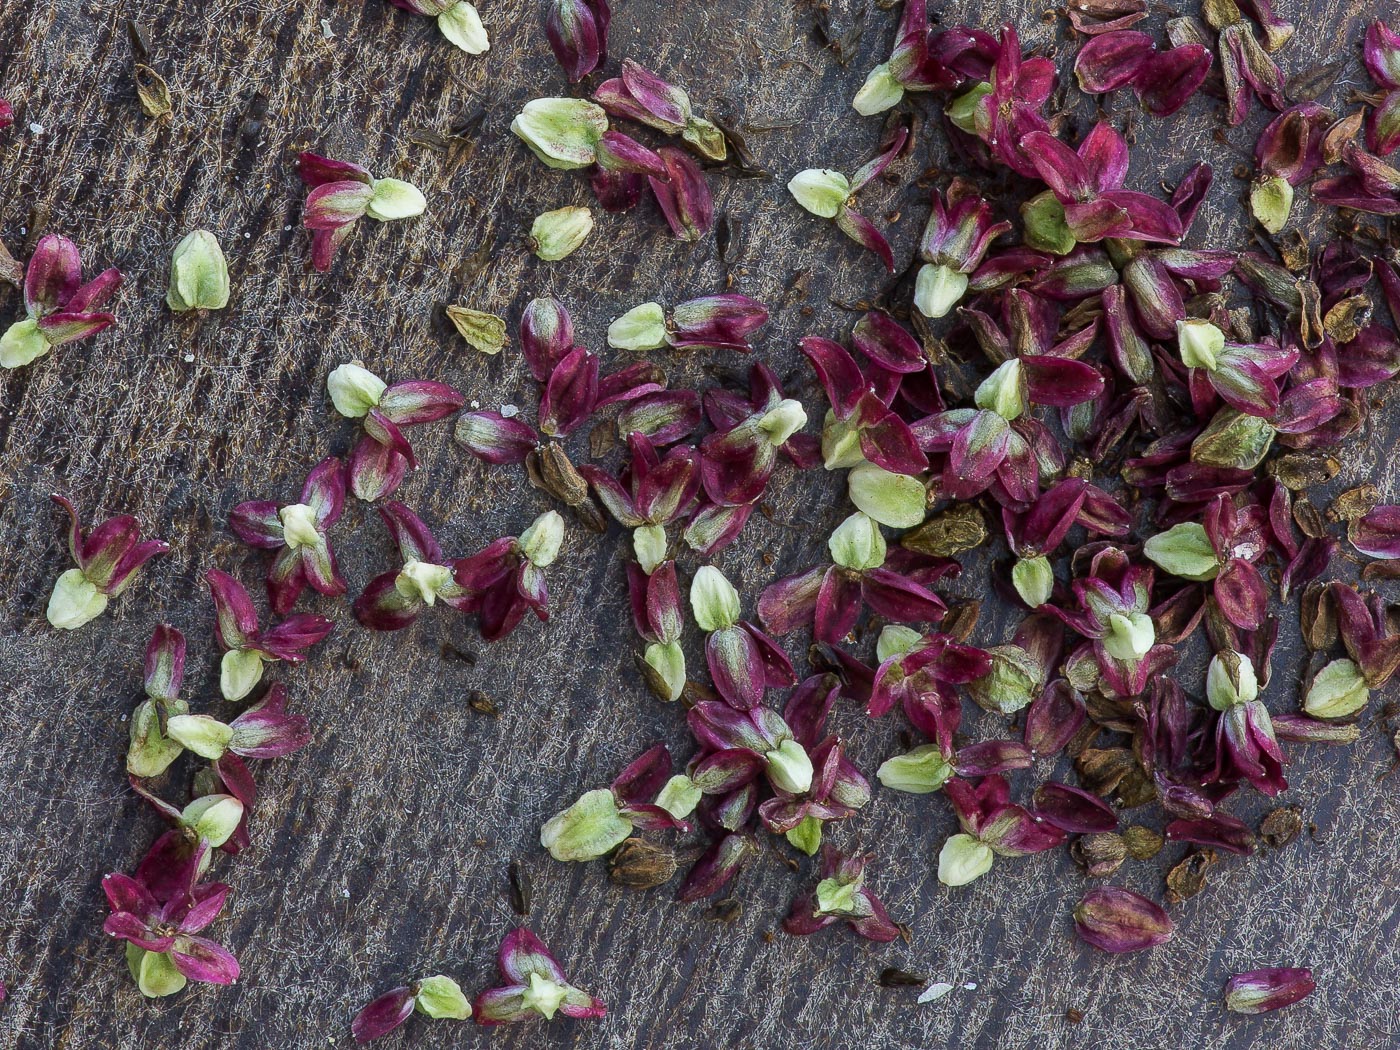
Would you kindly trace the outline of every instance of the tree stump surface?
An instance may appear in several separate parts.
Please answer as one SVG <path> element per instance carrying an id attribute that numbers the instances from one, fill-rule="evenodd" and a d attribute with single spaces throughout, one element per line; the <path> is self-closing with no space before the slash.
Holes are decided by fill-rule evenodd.
<path id="1" fill-rule="evenodd" d="M 161 621 L 188 634 L 191 707 L 223 714 L 205 571 L 219 565 L 260 594 L 265 558 L 226 533 L 228 510 L 246 498 L 291 501 L 320 457 L 349 452 L 356 428 L 329 409 L 326 372 L 355 357 L 387 379 L 440 378 L 486 408 L 515 404 L 533 422 L 537 392 L 515 345 L 494 359 L 476 354 L 450 329 L 441 307 L 456 302 L 517 320 L 530 296 L 556 294 L 572 309 L 583 343 L 624 364 L 603 340 L 609 320 L 649 298 L 667 304 L 733 286 L 773 308 L 758 347 L 819 423 L 825 401 L 794 345 L 807 332 L 844 338 L 856 316 L 838 306 L 895 289 L 875 260 L 793 203 L 783 184 L 801 167 L 857 168 L 877 145 L 882 121 L 857 117 L 849 102 L 868 69 L 888 55 L 898 14 L 858 0 L 833 0 L 828 14 L 838 33 L 866 18 L 847 65 L 815 38 L 813 7 L 788 0 L 620 1 L 612 29 L 612 65 L 630 56 L 687 87 L 701 112 L 730 111 L 772 179 L 711 173 L 719 215 L 735 234 L 723 259 L 712 235 L 693 247 L 672 239 L 654 205 L 608 216 L 574 257 L 543 264 L 521 244 L 536 213 L 591 200 L 583 179 L 538 165 L 507 128 L 527 99 L 569 92 L 546 47 L 540 4 L 482 3 L 493 48 L 481 58 L 457 52 L 430 22 L 379 2 L 63 0 L 0 6 L 0 95 L 15 102 L 17 124 L 0 136 L 0 239 L 22 260 L 46 231 L 73 237 L 90 273 L 113 264 L 127 274 L 116 328 L 0 378 L 0 584 L 6 631 L 0 643 L 0 975 L 2 1048 L 282 1048 L 350 1045 L 349 1020 L 360 1005 L 396 984 L 443 971 L 471 993 L 496 983 L 495 946 L 513 925 L 505 869 L 516 859 L 534 882 L 529 920 L 577 983 L 609 1003 L 606 1020 L 494 1028 L 417 1019 L 389 1045 L 625 1048 L 909 1048 L 1384 1048 L 1400 1044 L 1399 814 L 1388 739 L 1370 713 L 1353 748 L 1293 747 L 1290 793 L 1310 827 L 1294 845 L 1219 864 L 1204 894 L 1171 909 L 1179 929 L 1163 948 L 1120 958 L 1097 953 L 1072 936 L 1069 912 L 1089 883 L 1063 851 L 1008 862 L 964 890 L 938 884 L 934 858 L 955 821 L 946 801 L 882 791 L 831 839 L 878 852 L 870 878 L 910 941 L 870 945 L 839 927 L 799 940 L 778 929 L 791 899 L 816 880 L 766 849 L 730 889 L 743 914 L 730 924 L 672 900 L 673 886 L 640 894 L 607 881 L 605 864 L 555 864 L 538 845 L 539 824 L 659 739 L 689 757 L 683 709 L 652 700 L 635 669 L 619 528 L 599 538 L 571 521 L 564 553 L 548 573 L 553 617 L 487 647 L 467 620 L 439 606 L 402 634 L 374 635 L 356 626 L 345 601 L 302 600 L 340 625 L 303 668 L 270 668 L 314 726 L 314 743 L 294 757 L 259 764 L 253 848 L 214 867 L 235 888 L 230 911 L 210 932 L 239 955 L 244 979 L 148 1003 L 131 983 L 120 946 L 103 935 L 102 873 L 131 868 L 163 825 L 127 785 L 122 762 L 146 639 Z M 459 451 L 447 422 L 415 431 L 421 466 L 400 491 L 455 558 L 520 530 L 551 504 L 514 468 L 487 468 Z M 48 628 L 44 604 L 69 558 L 51 491 L 72 497 L 87 523 L 128 512 L 173 546 L 101 619 L 71 634 Z M 1190 236 L 1193 246 L 1246 247 L 1234 164 L 1249 160 L 1263 113 L 1215 144 L 1216 103 L 1201 96 L 1169 121 L 1137 115 L 1131 186 L 1150 190 L 1204 157 L 1217 164 L 1217 186 Z M 307 148 L 414 181 L 429 197 L 428 214 L 409 223 L 361 223 L 330 274 L 312 274 L 294 154 Z M 848 512 L 841 477 L 782 470 L 742 541 L 716 558 L 752 608 L 763 585 L 822 560 L 826 535 Z M 947 158 L 932 98 L 905 103 L 926 117 L 913 152 L 862 194 L 863 210 L 887 230 L 902 268 L 913 258 L 932 183 L 914 181 Z M 1336 56 L 1352 63 L 1322 100 L 1344 111 L 1350 86 L 1366 87 L 1357 44 L 1373 6 L 1320 0 L 1288 10 L 1300 31 L 1279 57 L 1288 74 Z M 171 248 L 195 228 L 214 230 L 229 256 L 234 295 L 228 309 L 197 319 L 163 306 Z M 1224 1012 L 1220 989 L 1232 972 L 1297 964 L 1315 969 L 1319 991 L 1280 1015 L 1240 1019 Z M 334 537 L 352 595 L 396 558 L 373 508 L 352 499 Z M 1065 22 L 1030 3 L 945 5 L 942 23 L 1018 24 L 1027 47 L 1057 48 L 1068 76 Z M 1337 489 L 1372 480 L 1395 502 L 1394 414 L 1380 413 L 1344 450 Z M 867 774 L 900 746 L 898 718 L 874 722 L 843 701 L 832 721 Z M 170 83 L 174 114 L 152 121 L 137 106 L 126 18 L 150 27 L 152 65 Z M 974 641 L 1000 643 L 1016 615 L 992 598 L 985 550 L 949 589 L 990 600 Z M 1271 705 L 1289 710 L 1308 660 L 1293 628 L 1276 653 Z M 658 353 L 674 385 L 702 383 L 747 361 Z M 1128 863 L 1112 881 L 1157 897 L 1178 845 L 1153 861 Z M 888 965 L 956 986 L 936 1003 L 876 982 Z M 451 155 L 418 143 L 465 126 L 471 146 Z M 1006 733 L 1005 723 L 979 713 L 969 727 L 978 739 Z M 1257 796 L 1231 808 L 1253 821 L 1270 807 Z M 22 311 L 18 291 L 0 287 L 0 315 Z M 1186 660 L 1178 671 L 1199 695 L 1202 663 Z M 693 626 L 686 637 L 693 677 L 704 667 Z M 467 703 L 473 689 L 499 705 L 494 717 Z M 568 442 L 578 461 L 587 459 L 587 427 Z M 808 637 L 785 639 L 800 664 Z M 1104 102 L 1121 122 L 1131 99 Z M 1162 38 L 1163 11 L 1142 27 Z M 1321 244 L 1328 218 L 1305 227 Z"/>

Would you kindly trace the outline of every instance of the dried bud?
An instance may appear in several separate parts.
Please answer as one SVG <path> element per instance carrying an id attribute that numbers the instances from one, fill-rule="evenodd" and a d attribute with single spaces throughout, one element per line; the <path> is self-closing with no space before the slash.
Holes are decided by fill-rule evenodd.
<path id="1" fill-rule="evenodd" d="M 1266 1013 L 1288 1006 L 1310 995 L 1316 987 L 1311 970 L 1306 968 L 1266 968 L 1232 976 L 1225 985 L 1225 1000 L 1227 1008 L 1232 1012 L 1250 1015 Z"/>
<path id="2" fill-rule="evenodd" d="M 497 315 L 453 305 L 446 308 L 446 314 L 456 330 L 474 349 L 489 355 L 496 355 L 507 345 L 506 326 L 504 320 Z"/>
<path id="3" fill-rule="evenodd" d="M 633 308 L 614 320 L 607 328 L 607 341 L 612 348 L 633 351 L 642 351 L 658 349 L 666 345 L 668 333 L 665 313 L 660 303 L 648 302 Z"/>
<path id="4" fill-rule="evenodd" d="M 1220 568 L 1220 562 L 1203 526 L 1196 522 L 1181 522 L 1164 532 L 1148 538 L 1142 550 L 1146 557 L 1171 575 L 1194 581 L 1207 581 L 1215 578 Z"/>
<path id="5" fill-rule="evenodd" d="M 529 101 L 511 124 L 511 129 L 543 163 L 552 168 L 568 170 L 586 168 L 596 163 L 598 146 L 608 129 L 608 116 L 602 108 L 587 100 L 566 98 L 542 98 Z"/>
<path id="6" fill-rule="evenodd" d="M 1070 851 L 1072 858 L 1085 869 L 1086 874 L 1095 878 L 1106 878 L 1115 873 L 1122 865 L 1128 854 L 1127 846 L 1122 836 L 1112 831 L 1085 835 L 1076 840 L 1071 846 Z"/>
<path id="7" fill-rule="evenodd" d="M 1132 825 L 1124 830 L 1122 835 L 1128 854 L 1135 860 L 1147 860 L 1156 856 L 1165 845 L 1165 838 L 1160 832 L 1142 825 Z"/>
<path id="8" fill-rule="evenodd" d="M 649 889 L 663 884 L 673 877 L 678 867 L 674 852 L 636 837 L 632 837 L 625 840 L 608 859 L 609 878 L 616 883 L 635 889 Z"/>
<path id="9" fill-rule="evenodd" d="M 829 537 L 828 548 L 834 563 L 838 566 L 855 571 L 860 571 L 877 568 L 884 564 L 887 549 L 884 538 L 876 521 L 865 513 L 858 510 L 842 522 Z"/>
<path id="10" fill-rule="evenodd" d="M 1310 716 L 1323 719 L 1333 719 L 1344 718 L 1354 714 L 1367 704 L 1370 691 L 1359 667 L 1350 659 L 1337 659 L 1326 665 L 1315 675 L 1304 699 L 1303 710 Z"/>
<path id="11" fill-rule="evenodd" d="M 220 309 L 227 305 L 229 297 L 229 279 L 226 259 L 215 235 L 205 230 L 196 230 L 183 238 L 173 251 L 169 286 L 165 300 L 170 309 L 178 313 L 194 309 Z"/>
<path id="12" fill-rule="evenodd" d="M 580 247 L 594 228 L 592 212 L 586 207 L 569 206 L 540 214 L 533 222 L 529 238 L 531 250 L 541 259 L 547 261 L 558 261 L 564 259 Z"/>
<path id="13" fill-rule="evenodd" d="M 884 786 L 893 790 L 916 794 L 927 794 L 939 790 L 954 773 L 954 767 L 936 744 L 921 745 L 902 755 L 897 755 L 885 761 L 879 768 L 876 775 Z"/>
<path id="14" fill-rule="evenodd" d="M 1171 869 L 1166 876 L 1167 900 L 1171 903 L 1178 903 L 1196 896 L 1204 889 L 1209 871 L 1218 861 L 1217 851 L 1210 849 L 1198 849 L 1189 854 Z"/>
<path id="15" fill-rule="evenodd" d="M 1174 928 L 1171 919 L 1159 905 L 1131 891 L 1115 887 L 1102 887 L 1086 894 L 1074 911 L 1075 928 L 1080 938 L 1092 946 L 1111 953 L 1124 953 L 1157 946 L 1171 938 Z"/>
<path id="16" fill-rule="evenodd" d="M 876 522 L 895 528 L 907 528 L 919 525 L 924 521 L 926 506 L 926 494 L 923 482 L 918 478 L 909 475 L 892 473 L 875 464 L 863 463 L 851 468 L 847 477 L 849 495 L 852 503 Z"/>

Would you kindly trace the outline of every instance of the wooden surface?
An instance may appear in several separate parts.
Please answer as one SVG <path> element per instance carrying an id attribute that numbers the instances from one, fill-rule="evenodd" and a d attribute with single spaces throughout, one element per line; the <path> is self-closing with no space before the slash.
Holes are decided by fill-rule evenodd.
<path id="1" fill-rule="evenodd" d="M 834 840 L 879 851 L 871 882 L 911 932 L 909 944 L 871 946 L 836 928 L 802 941 L 774 932 L 792 897 L 813 879 L 766 854 L 735 885 L 744 915 L 729 926 L 672 901 L 672 888 L 641 894 L 608 883 L 603 865 L 557 865 L 537 846 L 539 823 L 658 738 L 687 756 L 682 709 L 651 700 L 633 668 L 618 529 L 601 539 L 572 526 L 565 553 L 549 572 L 554 618 L 489 648 L 445 608 L 396 637 L 358 630 L 343 602 L 304 602 L 342 625 L 305 670 L 276 671 L 315 726 L 315 742 L 295 758 L 260 765 L 254 848 L 216 870 L 236 887 L 230 914 L 211 930 L 239 954 L 245 977 L 235 989 L 193 988 L 162 1002 L 143 1001 L 102 927 L 101 873 L 132 866 L 161 824 L 127 788 L 121 762 L 146 638 L 165 619 L 190 636 L 189 700 L 217 712 L 217 653 L 203 572 L 218 564 L 255 586 L 265 562 L 224 533 L 228 509 L 245 498 L 290 499 L 317 458 L 348 449 L 354 429 L 329 411 L 325 373 L 356 356 L 387 378 L 443 378 L 486 406 L 517 404 L 533 419 L 535 388 L 516 352 L 480 358 L 449 331 L 440 307 L 453 302 L 517 316 L 531 294 L 560 295 L 595 349 L 611 317 L 647 298 L 667 302 L 733 285 L 775 307 L 760 347 L 820 419 L 820 393 L 792 349 L 804 332 L 843 336 L 853 318 L 830 305 L 880 290 L 879 264 L 792 203 L 782 185 L 802 166 L 857 167 L 879 138 L 880 120 L 857 118 L 848 101 L 868 68 L 887 54 L 898 14 L 873 7 L 848 69 L 812 38 L 813 10 L 786 0 L 620 1 L 612 48 L 686 84 L 701 109 L 727 98 L 773 180 L 711 176 L 720 211 L 743 221 L 726 267 L 711 239 L 692 249 L 670 238 L 652 206 L 602 220 L 589 245 L 562 264 L 539 263 L 519 243 L 535 213 L 588 199 L 582 180 L 535 164 L 506 128 L 523 101 L 566 91 L 545 44 L 536 3 L 483 2 L 493 50 L 475 59 L 447 46 L 430 23 L 379 2 L 58 0 L 0 5 L 0 94 L 16 103 L 17 125 L 0 136 L 0 240 L 23 258 L 41 231 L 73 236 L 91 269 L 114 264 L 128 274 L 116 330 L 0 378 L 0 581 L 6 635 L 0 643 L 0 974 L 11 990 L 0 1010 L 0 1047 L 278 1048 L 347 1045 L 352 1012 L 388 986 L 441 970 L 473 992 L 494 982 L 494 946 L 517 921 L 507 902 L 506 864 L 517 858 L 534 880 L 532 922 L 577 982 L 608 1001 L 607 1020 L 498 1029 L 417 1020 L 396 1045 L 625 1048 L 1244 1048 L 1382 1048 L 1398 1044 L 1400 813 L 1385 734 L 1370 721 L 1353 749 L 1296 748 L 1290 795 L 1317 828 L 1283 851 L 1222 863 L 1206 893 L 1173 910 L 1179 932 L 1163 949 L 1113 960 L 1075 940 L 1067 915 L 1087 883 L 1063 851 L 1006 863 L 968 889 L 942 888 L 932 861 L 954 821 L 944 799 L 881 792 Z M 43 620 L 49 587 L 68 561 L 50 491 L 72 496 L 87 519 L 130 511 L 174 546 L 107 616 L 76 633 L 54 633 Z M 548 505 L 513 469 L 485 469 L 454 450 L 448 424 L 416 432 L 423 467 L 401 491 L 455 556 L 520 529 Z M 362 224 L 331 275 L 310 275 L 293 154 L 307 147 L 415 181 L 429 196 L 429 214 L 412 223 Z M 826 533 L 847 511 L 837 478 L 781 472 L 765 519 L 717 560 L 753 604 L 762 585 L 819 559 Z M 1140 124 L 1132 180 L 1145 189 L 1207 155 L 1221 175 L 1192 242 L 1238 246 L 1235 164 L 1248 156 L 1259 119 L 1212 146 L 1213 102 L 1201 98 L 1174 120 Z M 174 317 L 162 304 L 170 249 L 185 232 L 215 230 L 231 258 L 232 304 L 204 320 Z M 916 152 L 862 198 L 907 263 L 927 212 L 918 172 L 943 160 L 941 139 L 922 134 Z M 1218 1001 L 1230 973 L 1266 965 L 1311 965 L 1319 991 L 1281 1016 L 1234 1019 Z M 1281 60 L 1288 72 L 1355 49 L 1368 4 L 1316 0 Z M 353 594 L 393 558 L 376 514 L 353 502 L 335 535 Z M 136 106 L 124 18 L 152 26 L 153 61 L 176 98 L 173 119 L 153 123 Z M 1340 485 L 1372 479 L 1394 500 L 1393 421 L 1383 413 L 1347 453 Z M 1027 46 L 1051 46 L 1061 28 L 1036 5 L 963 3 L 942 9 L 944 23 L 1019 21 Z M 873 725 L 845 702 L 834 719 L 866 771 L 896 749 L 896 719 Z M 457 166 L 410 140 L 422 128 L 444 132 L 481 113 L 475 151 Z M 931 1006 L 874 980 L 889 965 L 958 986 Z M 1156 895 L 1178 846 L 1112 880 Z M 1302 659 L 1294 648 L 1277 659 L 1271 703 L 1289 709 Z M 678 384 L 739 363 L 660 355 Z M 978 595 L 987 575 L 975 562 L 953 591 Z M 864 4 L 834 0 L 829 14 L 841 30 Z M 494 252 L 480 275 L 460 265 L 487 240 Z M 1325 99 L 1339 105 L 1364 76 L 1353 69 Z M 988 617 L 976 640 L 998 642 L 1006 618 Z M 467 705 L 473 689 L 500 705 L 495 718 Z M 443 656 L 447 645 L 476 654 L 475 665 Z M 4 316 L 20 311 L 18 294 L 3 290 Z M 807 270 L 806 296 L 788 289 Z"/>

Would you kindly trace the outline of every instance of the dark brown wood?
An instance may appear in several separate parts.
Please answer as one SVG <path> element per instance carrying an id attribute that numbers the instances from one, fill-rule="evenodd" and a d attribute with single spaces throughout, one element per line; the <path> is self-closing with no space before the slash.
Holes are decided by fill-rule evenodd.
<path id="1" fill-rule="evenodd" d="M 517 860 L 533 883 L 531 921 L 578 982 L 610 1003 L 606 1021 L 499 1030 L 419 1020 L 404 1040 L 421 1047 L 880 1048 L 1378 1048 L 1396 1045 L 1398 810 L 1386 736 L 1367 721 L 1360 744 L 1340 751 L 1300 747 L 1290 774 L 1309 829 L 1286 849 L 1217 865 L 1206 892 L 1175 909 L 1176 939 L 1146 955 L 1109 960 L 1074 940 L 1067 915 L 1086 884 L 1064 852 L 999 864 L 975 886 L 950 892 L 935 880 L 934 855 L 954 823 L 944 800 L 884 793 L 834 838 L 880 852 L 871 880 L 911 932 L 909 943 L 872 947 L 836 929 L 803 941 L 774 933 L 791 897 L 811 879 L 764 854 L 734 887 L 743 915 L 732 923 L 608 881 L 605 865 L 560 866 L 538 847 L 539 823 L 659 738 L 686 756 L 682 709 L 651 700 L 633 668 L 618 530 L 601 539 L 575 526 L 550 576 L 554 617 L 491 647 L 443 608 L 397 637 L 358 630 L 343 602 L 307 602 L 342 624 L 305 669 L 275 669 L 317 731 L 302 755 L 262 765 L 254 849 L 217 867 L 237 893 L 214 933 L 237 950 L 246 976 L 235 989 L 196 988 L 150 1004 L 131 985 L 118 946 L 102 935 L 101 873 L 132 866 L 161 825 L 127 788 L 121 762 L 146 637 L 164 619 L 191 637 L 190 700 L 217 711 L 216 651 L 202 573 L 218 564 L 254 586 L 265 564 L 224 533 L 228 509 L 245 498 L 290 498 L 317 458 L 348 449 L 353 427 L 331 414 L 323 388 L 328 369 L 357 356 L 388 378 L 441 377 L 487 407 L 510 402 L 533 414 L 534 387 L 515 350 L 484 359 L 455 337 L 440 310 L 451 302 L 517 316 L 531 294 L 560 295 L 595 348 L 611 318 L 646 298 L 670 302 L 732 285 L 775 307 L 761 349 L 815 410 L 821 396 L 792 348 L 800 333 L 843 335 L 854 318 L 833 306 L 884 288 L 876 262 L 794 205 L 782 184 L 803 166 L 857 167 L 880 137 L 880 120 L 857 118 L 848 103 L 867 69 L 886 55 L 897 15 L 873 5 L 847 67 L 815 42 L 813 8 L 785 0 L 621 1 L 613 27 L 613 58 L 634 57 L 686 84 L 702 109 L 727 101 L 773 181 L 713 174 L 719 212 L 743 221 L 723 263 L 712 238 L 692 248 L 670 239 L 653 207 L 603 219 L 586 248 L 562 264 L 540 264 L 520 244 L 535 213 L 589 198 L 583 181 L 535 164 L 507 128 L 525 100 L 566 90 L 541 33 L 538 3 L 483 2 L 493 50 L 475 59 L 447 46 L 430 23 L 383 3 L 16 0 L 0 6 L 0 94 L 16 103 L 17 125 L 0 136 L 0 240 L 22 259 L 43 231 L 73 236 L 91 268 L 116 265 L 128 274 L 118 329 L 0 378 L 0 584 L 7 634 L 0 646 L 0 980 L 0 1046 L 281 1048 L 347 1045 L 352 1012 L 386 987 L 441 970 L 474 991 L 493 982 L 495 945 L 513 924 L 506 868 Z M 68 562 L 50 492 L 69 494 L 89 520 L 130 511 L 174 547 L 101 621 L 61 635 L 43 621 L 49 587 Z M 454 555 L 521 528 L 548 505 L 516 469 L 484 469 L 454 449 L 447 424 L 417 435 L 423 465 L 402 491 Z M 330 275 L 309 274 L 294 153 L 307 147 L 414 180 L 429 195 L 429 214 L 412 223 L 362 224 Z M 773 511 L 718 561 L 752 603 L 763 584 L 820 558 L 825 534 L 845 513 L 840 480 L 817 472 L 777 483 Z M 1212 145 L 1212 102 L 1200 98 L 1173 121 L 1140 121 L 1133 182 L 1173 181 L 1200 155 L 1217 162 L 1219 185 L 1192 237 L 1200 244 L 1241 244 L 1233 165 L 1248 158 L 1259 119 Z M 231 306 L 203 319 L 173 316 L 162 304 L 170 249 L 192 228 L 216 231 L 231 258 Z M 927 212 L 917 173 L 945 161 L 941 136 L 932 132 L 862 199 L 907 262 Z M 1319 992 L 1277 1017 L 1239 1020 L 1223 1013 L 1219 991 L 1230 973 L 1266 965 L 1312 965 Z M 1281 60 L 1289 73 L 1354 50 L 1368 6 L 1313 0 Z M 352 592 L 390 563 L 388 544 L 371 508 L 353 503 L 336 535 Z M 1345 452 L 1338 489 L 1372 480 L 1394 501 L 1393 420 L 1384 414 Z M 150 65 L 168 81 L 175 112 L 154 122 L 138 108 L 126 18 L 147 26 Z M 1051 46 L 1062 30 L 1037 4 L 944 7 L 944 22 L 1018 20 L 1028 46 Z M 895 720 L 873 725 L 844 703 L 834 720 L 866 770 L 895 750 Z M 415 133 L 447 133 L 484 110 L 473 152 L 454 166 Z M 879 985 L 891 965 L 957 986 L 938 1003 L 916 1006 L 917 989 Z M 1180 846 L 1149 862 L 1129 862 L 1113 882 L 1157 894 Z M 1304 661 L 1294 642 L 1275 664 L 1275 708 L 1289 707 Z M 678 384 L 743 363 L 659 354 Z M 986 568 L 974 561 L 954 590 L 984 597 Z M 837 0 L 828 14 L 840 34 L 865 5 Z M 984 616 L 976 639 L 999 642 L 1006 614 Z M 484 243 L 493 246 L 486 268 L 459 276 Z M 494 718 L 467 703 L 473 689 L 497 702 Z M 1344 107 L 1350 76 L 1322 99 Z M 19 295 L 2 290 L 0 308 L 15 315 Z"/>

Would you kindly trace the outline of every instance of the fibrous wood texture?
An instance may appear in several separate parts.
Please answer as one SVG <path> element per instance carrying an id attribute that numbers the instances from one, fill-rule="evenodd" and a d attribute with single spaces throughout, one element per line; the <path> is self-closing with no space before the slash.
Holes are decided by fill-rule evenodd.
<path id="1" fill-rule="evenodd" d="M 506 129 L 525 100 L 567 91 L 546 47 L 536 3 L 483 2 L 493 50 L 476 59 L 450 48 L 431 24 L 381 2 L 18 0 L 0 6 L 0 94 L 16 103 L 18 124 L 0 137 L 0 238 L 21 258 L 44 231 L 74 237 L 92 269 L 115 264 L 128 274 L 118 328 L 0 379 L 0 582 L 6 635 L 0 642 L 0 976 L 11 989 L 0 1011 L 0 1047 L 285 1048 L 349 1044 L 349 1017 L 378 991 L 428 973 L 448 972 L 471 991 L 494 982 L 494 947 L 513 924 L 504 872 L 516 858 L 534 879 L 532 923 L 577 982 L 609 1002 L 606 1020 L 505 1030 L 422 1022 L 400 1038 L 420 1047 L 885 1048 L 1384 1048 L 1400 1042 L 1396 799 L 1385 735 L 1369 722 L 1355 748 L 1297 748 L 1290 795 L 1314 826 L 1290 848 L 1220 865 L 1205 893 L 1173 910 L 1180 930 L 1162 949 L 1111 960 L 1074 940 L 1067 916 L 1086 883 L 1063 852 L 1003 864 L 971 887 L 950 892 L 936 881 L 933 857 L 954 821 L 944 801 L 882 792 L 835 839 L 879 852 L 872 878 L 910 942 L 874 947 L 836 930 L 799 942 L 775 931 L 791 897 L 812 879 L 765 852 L 732 890 L 744 911 L 735 923 L 608 883 L 603 865 L 556 865 L 538 848 L 539 823 L 658 738 L 686 755 L 682 711 L 650 699 L 633 666 L 620 533 L 597 538 L 575 525 L 550 576 L 554 617 L 489 648 L 445 608 L 398 636 L 370 636 L 334 601 L 307 603 L 342 625 L 304 669 L 276 669 L 317 729 L 311 748 L 262 767 L 253 849 L 217 869 L 237 893 L 216 933 L 241 956 L 243 981 L 144 1002 L 102 927 L 101 873 L 131 866 L 160 828 L 157 818 L 127 788 L 121 762 L 146 639 L 157 622 L 171 621 L 192 639 L 188 698 L 217 711 L 217 658 L 203 572 L 218 564 L 256 588 L 265 563 L 224 532 L 228 509 L 245 498 L 291 499 L 310 466 L 353 440 L 323 394 L 327 370 L 356 357 L 387 378 L 442 378 L 482 405 L 533 408 L 535 388 L 516 352 L 481 358 L 451 332 L 440 307 L 455 302 L 517 318 L 530 295 L 559 295 L 595 349 L 610 318 L 647 298 L 669 303 L 732 285 L 774 307 L 760 349 L 819 417 L 820 394 L 792 348 L 801 333 L 844 335 L 853 317 L 834 305 L 881 292 L 879 264 L 793 204 L 782 183 L 803 166 L 856 168 L 881 130 L 848 106 L 865 70 L 886 56 L 897 13 L 840 0 L 828 12 L 838 31 L 867 18 L 848 67 L 813 38 L 813 8 L 783 0 L 620 1 L 612 48 L 687 85 L 702 110 L 727 108 L 774 179 L 712 175 L 719 211 L 739 225 L 724 262 L 712 237 L 692 248 L 670 238 L 653 207 L 603 219 L 587 246 L 562 264 L 540 264 L 520 244 L 534 214 L 588 198 L 584 182 L 537 165 Z M 107 616 L 74 634 L 51 631 L 42 612 L 67 556 L 49 492 L 69 494 L 90 520 L 130 511 L 174 547 Z M 418 432 L 421 467 L 401 492 L 455 556 L 520 529 L 548 504 L 514 469 L 484 469 L 452 446 L 448 424 Z M 415 181 L 429 196 L 428 215 L 410 223 L 362 224 L 330 275 L 309 274 L 294 153 L 308 148 Z M 781 475 L 771 507 L 718 562 L 752 602 L 766 582 L 820 560 L 826 534 L 847 512 L 837 479 Z M 1253 146 L 1249 128 L 1213 145 L 1211 102 L 1202 98 L 1170 122 L 1138 121 L 1133 180 L 1145 189 L 1208 156 L 1222 176 L 1192 239 L 1214 247 L 1240 243 L 1232 168 Z M 230 255 L 234 292 L 229 309 L 202 319 L 173 316 L 162 304 L 170 251 L 191 228 L 214 230 Z M 919 173 L 945 159 L 932 130 L 863 200 L 907 263 L 927 212 Z M 1319 992 L 1274 1018 L 1232 1019 L 1218 1001 L 1230 973 L 1266 965 L 1311 965 Z M 1333 56 L 1351 58 L 1369 5 L 1311 0 L 1281 61 L 1291 72 Z M 393 558 L 376 514 L 353 502 L 336 535 L 353 593 Z M 152 122 L 137 107 L 124 20 L 143 21 L 176 105 L 171 119 Z M 943 22 L 1019 23 L 1028 46 L 1054 47 L 1064 24 L 1032 4 L 946 5 Z M 1381 414 L 1345 459 L 1339 484 L 1375 481 L 1394 500 L 1392 420 Z M 867 771 L 895 749 L 897 730 L 842 704 L 834 723 Z M 930 1006 L 875 981 L 886 965 L 954 983 L 955 991 Z M 1178 847 L 1114 880 L 1154 895 Z M 1278 659 L 1273 690 L 1286 708 L 1305 659 L 1294 649 Z M 464 126 L 475 148 L 453 158 L 414 141 Z M 666 358 L 676 383 L 706 380 L 714 361 Z M 952 590 L 979 597 L 988 577 L 975 563 Z M 977 640 L 998 642 L 1008 617 L 986 616 Z M 467 703 L 475 689 L 500 706 L 494 718 Z M 0 309 L 18 312 L 18 293 L 3 290 Z M 1347 76 L 1323 100 L 1345 103 Z"/>

